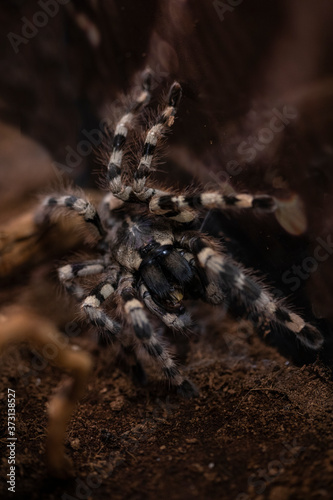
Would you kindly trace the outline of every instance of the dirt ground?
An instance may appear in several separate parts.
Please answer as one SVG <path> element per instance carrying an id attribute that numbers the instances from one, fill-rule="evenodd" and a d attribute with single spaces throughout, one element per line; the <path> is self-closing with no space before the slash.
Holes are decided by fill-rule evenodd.
<path id="1" fill-rule="evenodd" d="M 93 341 L 81 336 L 74 341 L 93 353 L 95 367 L 86 393 L 69 424 L 66 448 L 75 465 L 75 476 L 68 481 L 54 480 L 47 473 L 44 456 L 47 418 L 47 402 L 62 375 L 58 369 L 46 365 L 26 348 L 10 349 L 3 360 L 1 372 L 1 421 L 2 451 L 6 444 L 6 411 L 7 387 L 16 391 L 17 460 L 16 493 L 9 495 L 3 480 L 1 486 L 1 498 L 90 499 L 180 499 L 204 498 L 245 500 L 332 499 L 333 449 L 332 421 L 333 417 L 333 386 L 330 373 L 319 363 L 299 368 L 261 341 L 246 321 L 236 322 L 223 317 L 218 310 L 204 312 L 195 322 L 205 331 L 179 347 L 180 359 L 185 360 L 185 373 L 200 389 L 200 396 L 191 400 L 181 400 L 151 373 L 146 387 L 137 387 L 109 349 L 95 347 Z M 2 452 L 1 479 L 8 473 L 7 452 Z"/>

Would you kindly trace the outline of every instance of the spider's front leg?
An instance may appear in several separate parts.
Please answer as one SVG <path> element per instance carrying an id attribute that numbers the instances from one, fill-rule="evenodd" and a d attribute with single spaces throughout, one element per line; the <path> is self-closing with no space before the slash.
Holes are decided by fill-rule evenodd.
<path id="1" fill-rule="evenodd" d="M 116 283 L 117 283 L 116 271 L 114 268 L 109 277 L 108 277 L 98 284 L 86 297 L 80 306 L 89 320 L 94 326 L 98 327 L 103 335 L 107 331 L 110 335 L 110 341 L 119 340 L 119 334 L 121 329 L 121 325 L 107 314 L 101 307 L 103 303 L 107 299 L 115 292 Z"/>
<path id="2" fill-rule="evenodd" d="M 167 349 L 159 339 L 154 331 L 146 314 L 143 303 L 139 299 L 136 291 L 133 286 L 134 278 L 132 274 L 128 273 L 123 275 L 120 279 L 119 283 L 119 287 L 117 291 L 122 299 L 124 310 L 132 326 L 139 344 L 144 350 L 159 366 L 164 376 L 177 391 L 182 396 L 187 398 L 197 395 L 197 390 L 190 381 L 184 378 Z"/>
<path id="3" fill-rule="evenodd" d="M 270 330 L 281 330 L 296 337 L 303 345 L 311 349 L 319 350 L 323 343 L 323 336 L 316 328 L 306 322 L 298 315 L 276 302 L 269 292 L 260 285 L 229 258 L 220 251 L 215 241 L 207 236 L 203 236 L 194 231 L 178 234 L 177 239 L 181 248 L 188 250 L 194 255 L 198 263 L 209 279 L 218 284 L 224 294 L 238 309 L 245 317 L 249 317 L 256 327 L 268 324 L 269 331 L 264 332 L 268 334 Z"/>
<path id="4" fill-rule="evenodd" d="M 96 275 L 106 271 L 107 267 L 108 279 L 103 281 L 89 293 L 85 300 L 83 300 L 82 307 L 90 323 L 99 327 L 101 331 L 105 334 L 105 330 L 112 334 L 111 339 L 119 341 L 121 350 L 125 358 L 128 365 L 132 371 L 134 379 L 141 384 L 145 384 L 145 374 L 143 369 L 132 348 L 131 343 L 127 342 L 126 339 L 118 335 L 120 329 L 120 325 L 106 314 L 99 306 L 114 293 L 117 280 L 117 275 L 119 271 L 119 267 L 115 265 L 110 267 L 109 258 L 105 258 L 64 265 L 58 269 L 58 276 L 68 293 L 74 296 L 80 303 L 86 294 L 82 287 L 75 282 L 77 278 Z M 108 337 L 106 342 L 110 342 L 110 337 Z"/>

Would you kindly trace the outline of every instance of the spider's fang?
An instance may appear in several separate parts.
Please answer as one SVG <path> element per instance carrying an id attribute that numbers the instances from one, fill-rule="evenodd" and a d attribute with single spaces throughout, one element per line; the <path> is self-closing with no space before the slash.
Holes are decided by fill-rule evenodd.
<path id="1" fill-rule="evenodd" d="M 178 289 L 174 289 L 176 290 L 172 290 L 170 293 L 171 298 L 174 300 L 174 304 L 178 304 L 183 298 L 184 296 L 182 291 Z"/>

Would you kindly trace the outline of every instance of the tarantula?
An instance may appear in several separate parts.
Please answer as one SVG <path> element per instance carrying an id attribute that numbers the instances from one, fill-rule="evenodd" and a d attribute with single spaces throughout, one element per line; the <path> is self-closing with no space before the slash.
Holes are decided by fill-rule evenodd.
<path id="1" fill-rule="evenodd" d="M 226 210 L 252 209 L 262 213 L 273 213 L 282 221 L 283 202 L 267 195 L 236 194 L 230 195 L 204 191 L 181 195 L 152 187 L 148 181 L 154 165 L 154 155 L 159 142 L 173 124 L 182 92 L 180 84 L 176 82 L 170 87 L 166 105 L 146 135 L 141 157 L 135 172 L 129 172 L 124 153 L 126 144 L 137 117 L 150 100 L 152 76 L 149 71 L 144 74 L 140 93 L 116 125 L 111 152 L 106 171 L 109 192 L 104 198 L 98 212 L 90 202 L 71 194 L 49 196 L 43 201 L 36 218 L 39 224 L 49 220 L 56 211 L 75 212 L 81 216 L 89 229 L 99 236 L 95 249 L 99 256 L 93 260 L 66 264 L 58 269 L 58 275 L 65 288 L 80 301 L 81 309 L 91 323 L 112 342 L 118 342 L 131 363 L 140 370 L 138 351 L 142 348 L 158 366 L 164 376 L 181 395 L 188 397 L 196 395 L 196 389 L 190 381 L 184 378 L 164 343 L 154 329 L 149 317 L 151 313 L 174 331 L 184 332 L 190 325 L 190 316 L 186 311 L 183 301 L 187 299 L 199 299 L 214 305 L 226 304 L 236 308 L 238 313 L 250 319 L 257 329 L 265 335 L 273 329 L 295 337 L 306 347 L 317 350 L 322 346 L 323 338 L 319 331 L 285 306 L 281 301 L 277 302 L 266 288 L 260 284 L 225 253 L 218 241 L 200 230 L 201 216 L 205 210 L 215 208 Z M 131 326 L 128 332 L 117 319 L 107 313 L 103 304 L 109 300 L 119 304 L 125 319 Z M 92 275 L 103 276 L 92 290 L 86 294 L 81 284 Z"/>
<path id="2" fill-rule="evenodd" d="M 319 349 L 323 340 L 319 331 L 282 305 L 277 303 L 272 296 L 225 254 L 216 240 L 200 232 L 198 223 L 202 209 L 219 208 L 223 210 L 249 208 L 264 212 L 272 212 L 278 209 L 278 202 L 272 196 L 243 194 L 222 195 L 217 192 L 202 192 L 191 195 L 178 195 L 150 187 L 147 182 L 153 169 L 154 154 L 159 140 L 173 124 L 182 92 L 181 86 L 176 82 L 170 87 L 166 106 L 147 133 L 140 162 L 129 181 L 125 182 L 126 166 L 124 159 L 124 148 L 136 116 L 148 102 L 150 97 L 151 73 L 146 72 L 141 93 L 116 125 L 111 154 L 107 168 L 107 179 L 110 191 L 102 201 L 102 216 L 89 202 L 75 196 L 48 196 L 43 203 L 44 216 L 54 210 L 60 208 L 74 211 L 81 215 L 87 224 L 95 227 L 101 237 L 98 246 L 100 259 L 66 265 L 59 269 L 59 277 L 69 291 L 82 298 L 81 308 L 91 322 L 121 344 L 125 352 L 140 346 L 157 362 L 164 375 L 181 394 L 189 397 L 194 391 L 192 384 L 184 378 L 152 327 L 147 314 L 147 309 L 170 328 L 182 332 L 189 326 L 190 318 L 183 304 L 183 299 L 200 299 L 211 304 L 236 303 L 239 311 L 250 318 L 256 327 L 267 331 L 278 328 L 297 337 L 301 343 L 313 349 Z M 124 314 L 132 326 L 135 342 L 127 345 L 120 324 L 103 310 L 102 306 L 105 301 L 116 296 L 120 298 Z M 83 291 L 75 282 L 74 278 L 103 273 L 103 280 L 84 298 Z"/>

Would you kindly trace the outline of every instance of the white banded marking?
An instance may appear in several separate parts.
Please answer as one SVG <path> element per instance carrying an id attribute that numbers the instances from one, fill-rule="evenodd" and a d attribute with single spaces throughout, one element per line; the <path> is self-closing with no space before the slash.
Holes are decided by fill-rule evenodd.
<path id="1" fill-rule="evenodd" d="M 85 307 L 91 307 L 96 308 L 100 306 L 100 302 L 97 298 L 96 296 L 92 295 L 88 296 L 88 298 L 87 296 L 82 305 L 83 309 Z"/>

